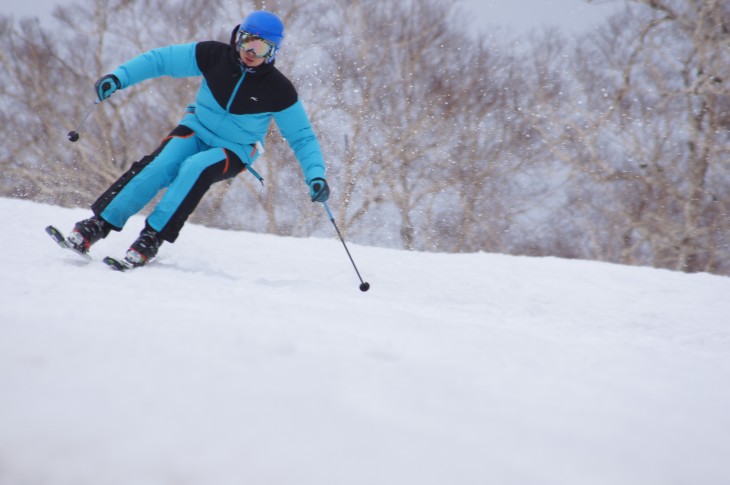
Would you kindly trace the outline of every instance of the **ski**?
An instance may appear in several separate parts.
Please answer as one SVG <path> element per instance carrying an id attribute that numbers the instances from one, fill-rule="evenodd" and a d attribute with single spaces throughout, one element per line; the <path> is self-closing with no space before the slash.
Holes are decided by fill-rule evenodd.
<path id="1" fill-rule="evenodd" d="M 144 266 L 148 266 L 157 260 L 156 258 L 151 260 L 144 264 L 135 264 L 131 262 L 125 258 L 120 259 L 108 256 L 101 260 L 108 266 L 112 269 L 116 271 L 126 271 L 130 270 Z"/>
<path id="2" fill-rule="evenodd" d="M 124 259 L 118 259 L 108 256 L 103 259 L 103 263 L 104 263 L 112 269 L 116 271 L 121 271 L 121 272 L 129 270 L 135 268 L 135 266 L 128 262 Z"/>
<path id="3" fill-rule="evenodd" d="M 90 255 L 78 250 L 68 243 L 62 232 L 55 227 L 50 225 L 45 228 L 45 232 L 62 248 L 67 249 L 83 258 L 88 261 L 92 259 Z"/>

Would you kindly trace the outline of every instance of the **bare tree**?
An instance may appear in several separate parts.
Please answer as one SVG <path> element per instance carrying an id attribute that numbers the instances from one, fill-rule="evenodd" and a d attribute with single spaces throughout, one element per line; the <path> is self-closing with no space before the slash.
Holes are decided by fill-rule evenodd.
<path id="1" fill-rule="evenodd" d="M 524 87 L 518 80 L 509 55 L 503 55 L 495 47 L 495 38 L 476 40 L 450 19 L 461 14 L 454 7 L 436 0 L 413 2 L 363 2 L 355 0 L 337 3 L 337 8 L 328 11 L 329 24 L 317 26 L 318 39 L 337 39 L 335 43 L 322 45 L 322 58 L 316 65 L 318 73 L 330 73 L 328 86 L 319 88 L 317 115 L 326 145 L 336 161 L 332 166 L 337 187 L 343 187 L 343 194 L 335 194 L 344 228 L 361 240 L 411 249 L 454 250 L 465 251 L 509 246 L 501 229 L 528 203 L 527 190 L 524 198 L 510 197 L 520 184 L 510 176 L 520 172 L 525 180 L 524 162 L 516 154 L 524 144 L 523 118 L 515 111 L 514 98 Z M 305 74 L 303 80 L 313 79 Z"/>
<path id="2" fill-rule="evenodd" d="M 728 190 L 730 142 L 727 121 L 728 88 L 722 80 L 727 78 L 730 62 L 728 54 L 730 10 L 727 3 L 715 1 L 669 0 L 636 1 L 597 33 L 583 40 L 573 62 L 580 67 L 571 74 L 582 88 L 571 92 L 572 115 L 558 109 L 560 122 L 541 124 L 543 138 L 553 153 L 572 168 L 567 190 L 569 202 L 562 211 L 563 219 L 575 222 L 566 232 L 574 237 L 579 256 L 633 264 L 644 264 L 687 271 L 728 272 L 728 207 L 720 195 Z"/>

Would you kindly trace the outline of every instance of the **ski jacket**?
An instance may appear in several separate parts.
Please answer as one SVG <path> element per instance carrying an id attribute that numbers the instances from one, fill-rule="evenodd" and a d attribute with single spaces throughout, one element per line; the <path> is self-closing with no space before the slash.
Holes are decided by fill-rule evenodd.
<path id="1" fill-rule="evenodd" d="M 189 105 L 180 124 L 188 127 L 208 145 L 226 148 L 235 152 L 246 165 L 250 165 L 258 155 L 251 147 L 260 141 L 262 145 L 272 118 L 283 135 L 301 166 L 307 184 L 316 177 L 325 177 L 325 166 L 320 146 L 304 108 L 292 83 L 272 64 L 264 64 L 256 68 L 248 68 L 241 64 L 235 51 L 230 45 L 215 41 L 205 41 L 197 43 L 179 44 L 150 50 L 124 63 L 112 72 L 119 80 L 122 89 L 148 79 L 162 76 L 181 77 L 203 76 L 194 104 Z"/>

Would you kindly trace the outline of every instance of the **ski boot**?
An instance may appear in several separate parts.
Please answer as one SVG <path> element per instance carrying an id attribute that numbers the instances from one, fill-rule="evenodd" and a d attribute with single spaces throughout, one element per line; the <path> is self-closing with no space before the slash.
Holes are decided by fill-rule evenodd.
<path id="1" fill-rule="evenodd" d="M 142 266 L 146 264 L 156 256 L 159 248 L 163 241 L 155 230 L 147 225 L 136 241 L 131 246 L 128 250 L 125 256 L 125 260 L 130 266 L 135 267 Z"/>
<path id="2" fill-rule="evenodd" d="M 112 229 L 111 225 L 102 219 L 95 216 L 76 223 L 73 230 L 66 239 L 69 246 L 76 251 L 82 254 L 87 254 L 91 246 L 101 239 L 106 237 Z"/>

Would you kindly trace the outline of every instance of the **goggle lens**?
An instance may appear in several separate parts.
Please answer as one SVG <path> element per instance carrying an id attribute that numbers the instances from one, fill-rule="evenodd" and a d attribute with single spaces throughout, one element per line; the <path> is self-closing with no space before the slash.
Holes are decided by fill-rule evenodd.
<path id="1" fill-rule="evenodd" d="M 270 56 L 276 47 L 271 43 L 255 35 L 245 32 L 240 32 L 237 44 L 238 51 L 251 52 L 256 58 L 264 58 Z"/>

